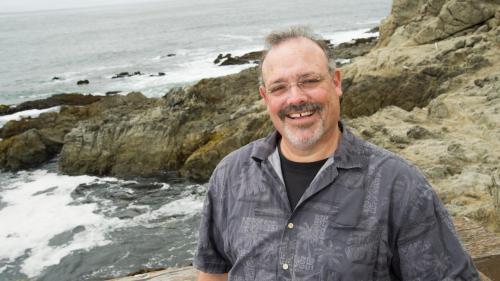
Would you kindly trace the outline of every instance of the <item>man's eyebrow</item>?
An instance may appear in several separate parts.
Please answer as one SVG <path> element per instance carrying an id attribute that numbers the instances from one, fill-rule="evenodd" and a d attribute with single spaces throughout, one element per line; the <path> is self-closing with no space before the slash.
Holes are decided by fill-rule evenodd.
<path id="1" fill-rule="evenodd" d="M 275 84 L 278 83 L 286 83 L 285 79 L 281 78 L 279 78 L 275 80 L 270 82 L 269 85 Z"/>
<path id="2" fill-rule="evenodd" d="M 312 75 L 317 75 L 317 73 L 312 71 L 308 71 L 310 72 L 301 73 L 297 75 L 296 74 L 296 79 L 300 79 L 300 78 Z M 269 85 L 275 84 L 278 83 L 286 83 L 287 81 L 283 78 L 280 77 L 275 80 L 270 82 Z"/>
<path id="3" fill-rule="evenodd" d="M 305 77 L 305 76 L 318 75 L 318 73 L 314 72 L 310 71 L 312 72 L 307 72 L 299 75 L 298 78 Z"/>

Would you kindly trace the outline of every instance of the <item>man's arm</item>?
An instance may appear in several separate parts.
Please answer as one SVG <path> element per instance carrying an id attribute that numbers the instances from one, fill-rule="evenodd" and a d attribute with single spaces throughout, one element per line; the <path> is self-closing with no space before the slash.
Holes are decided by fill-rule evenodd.
<path id="1" fill-rule="evenodd" d="M 223 178 L 220 174 L 221 164 L 219 164 L 210 179 L 206 196 L 202 210 L 197 249 L 193 261 L 193 266 L 199 271 L 198 280 L 227 280 L 227 274 L 230 270 L 232 265 L 226 254 L 224 246 L 225 242 L 224 230 L 226 229 L 226 214 L 224 211 L 224 194 L 221 190 L 223 187 L 222 183 Z"/>
<path id="2" fill-rule="evenodd" d="M 413 188 L 401 188 L 406 198 L 398 202 L 395 207 L 399 219 L 395 251 L 392 260 L 394 273 L 402 280 L 457 280 L 480 281 L 478 273 L 470 257 L 461 244 L 455 230 L 451 219 L 442 203 L 423 176 L 417 171 L 414 175 L 411 172 L 404 174 L 398 186 L 409 186 Z"/>
<path id="3" fill-rule="evenodd" d="M 228 279 L 228 275 L 227 273 L 223 274 L 216 274 L 206 273 L 199 271 L 197 281 L 227 281 Z"/>

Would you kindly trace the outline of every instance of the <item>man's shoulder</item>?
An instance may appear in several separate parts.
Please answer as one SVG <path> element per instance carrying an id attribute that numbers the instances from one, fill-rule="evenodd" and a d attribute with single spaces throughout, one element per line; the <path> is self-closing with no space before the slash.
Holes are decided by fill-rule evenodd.
<path id="1" fill-rule="evenodd" d="M 231 174 L 240 171 L 243 167 L 247 167 L 256 161 L 253 158 L 255 151 L 265 144 L 265 138 L 260 138 L 262 139 L 255 140 L 231 152 L 227 155 L 219 162 L 214 171 L 213 174 L 223 174 L 225 178 L 229 174 Z"/>

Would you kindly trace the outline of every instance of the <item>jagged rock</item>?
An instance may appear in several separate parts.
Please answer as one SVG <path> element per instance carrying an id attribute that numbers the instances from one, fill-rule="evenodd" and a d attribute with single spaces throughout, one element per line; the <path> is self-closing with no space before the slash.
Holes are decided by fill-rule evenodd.
<path id="1" fill-rule="evenodd" d="M 6 139 L 22 133 L 31 129 L 36 129 L 46 133 L 53 139 L 61 143 L 63 142 L 64 136 L 67 133 L 74 127 L 75 127 L 77 122 L 87 119 L 93 114 L 98 114 L 95 112 L 90 112 L 88 108 L 82 107 L 63 106 L 59 113 L 53 112 L 42 113 L 38 118 L 24 118 L 20 120 L 12 120 L 6 123 L 0 130 L 0 138 Z"/>
<path id="2" fill-rule="evenodd" d="M 257 91 L 258 87 L 256 68 L 243 71 L 239 74 L 221 78 L 204 79 L 188 89 L 173 89 L 161 100 L 148 99 L 138 94 L 130 94 L 125 97 L 116 97 L 115 104 L 103 106 L 107 108 L 105 116 L 82 122 L 66 136 L 59 163 L 62 171 L 71 174 L 89 174 L 127 176 L 146 176 L 168 171 L 178 171 L 184 176 L 197 180 L 206 180 L 218 161 L 229 152 L 252 140 L 265 135 L 272 129 Z M 241 112 L 242 106 L 248 109 Z"/>
<path id="3" fill-rule="evenodd" d="M 379 28 L 380 30 L 379 26 L 375 26 L 377 27 L 374 27 L 367 31 L 366 33 L 374 33 L 379 32 Z"/>
<path id="4" fill-rule="evenodd" d="M 121 72 L 112 76 L 112 79 L 114 79 L 128 77 L 139 75 L 143 75 L 142 74 L 140 71 L 136 71 L 132 73 L 126 72 Z"/>
<path id="5" fill-rule="evenodd" d="M 353 40 L 353 42 L 348 42 L 342 43 L 336 46 L 331 49 L 331 53 L 335 59 L 350 59 L 367 54 L 376 44 L 379 38 L 375 37 L 370 37 L 368 38 L 362 38 Z"/>
<path id="6" fill-rule="evenodd" d="M 90 83 L 89 80 L 80 80 L 75 84 L 80 85 L 85 85 Z"/>
<path id="7" fill-rule="evenodd" d="M 419 33 L 417 33 L 413 39 L 417 44 L 421 44 L 430 43 L 440 39 L 444 39 L 458 32 L 485 22 L 494 17 L 495 13 L 498 8 L 498 4 L 493 1 L 483 0 L 452 0 L 444 3 L 438 16 L 429 20 Z"/>
<path id="8" fill-rule="evenodd" d="M 261 51 L 253 51 L 255 52 L 250 52 L 245 54 L 241 56 L 236 56 L 234 57 L 229 53 L 225 55 L 219 54 L 215 60 L 214 59 L 214 64 L 217 64 L 221 66 L 230 65 L 237 65 L 250 63 L 254 63 L 260 60 L 261 57 L 263 52 Z"/>
<path id="9" fill-rule="evenodd" d="M 49 137 L 45 136 L 35 129 L 31 129 L 21 134 L 0 142 L 0 169 L 16 171 L 22 169 L 26 169 L 34 167 L 51 159 L 60 149 L 63 143 L 55 142 Z"/>
<path id="10" fill-rule="evenodd" d="M 59 77 L 56 76 L 51 79 L 51 80 L 55 81 L 56 80 L 63 80 L 61 79 L 63 78 Z"/>
<path id="11" fill-rule="evenodd" d="M 219 54 L 215 60 L 212 62 L 215 64 L 219 64 L 221 60 L 227 56 L 228 55 L 230 54 L 225 55 L 225 56 L 221 54 Z"/>
<path id="12" fill-rule="evenodd" d="M 363 137 L 396 153 L 416 164 L 427 176 L 452 215 L 473 218 L 495 231 L 500 231 L 500 208 L 494 202 L 495 181 L 492 177 L 500 178 L 498 163 L 500 159 L 500 131 L 495 128 L 500 128 L 500 99 L 488 99 L 488 96 L 499 93 L 500 64 L 495 63 L 478 70 L 450 79 L 444 93 L 430 102 L 427 108 L 414 108 L 408 112 L 393 106 L 386 107 L 372 115 L 347 120 L 348 124 Z M 498 63 L 500 56 L 488 54 L 489 59 Z M 473 82 L 479 79 L 483 84 L 482 88 L 475 86 Z M 408 139 L 401 137 L 405 133 Z"/>
<path id="13" fill-rule="evenodd" d="M 7 107 L 9 106 L 1 107 L 0 105 L 0 115 L 6 115 L 11 114 L 22 111 L 33 109 L 44 109 L 57 106 L 66 105 L 85 105 L 93 103 L 100 100 L 103 97 L 90 95 L 85 95 L 77 93 L 65 93 L 63 94 L 57 94 L 45 99 L 42 99 L 24 102 L 14 107 Z"/>
<path id="14" fill-rule="evenodd" d="M 381 26 L 379 44 L 367 55 L 356 59 L 344 68 L 342 112 L 345 116 L 352 117 L 372 114 L 381 108 L 391 105 L 395 105 L 410 111 L 414 106 L 423 107 L 428 105 L 430 101 L 448 90 L 449 81 L 464 74 L 469 75 L 491 65 L 497 60 L 497 43 L 489 38 L 496 38 L 497 28 L 478 34 L 469 33 L 457 34 L 458 30 L 445 36 L 439 36 L 428 40 L 418 39 L 415 34 L 422 34 L 435 21 L 446 19 L 446 14 L 469 13 L 463 23 L 458 23 L 450 19 L 446 22 L 459 25 L 464 29 L 493 17 L 498 6 L 487 0 L 476 1 L 466 0 L 445 0 L 423 1 L 394 0 L 391 16 Z M 429 32 L 436 35 L 447 27 L 434 27 Z M 475 83 L 480 86 L 482 81 Z M 459 6 L 464 10 L 459 12 Z"/>
<path id="15" fill-rule="evenodd" d="M 129 72 L 123 72 L 116 74 L 111 78 L 114 79 L 119 78 L 128 77 L 130 76 Z"/>
<path id="16" fill-rule="evenodd" d="M 245 54 L 238 58 L 245 60 L 252 61 L 259 61 L 261 58 L 263 54 L 263 51 L 254 51 Z"/>
<path id="17" fill-rule="evenodd" d="M 459 32 L 469 29 L 475 30 L 475 26 L 480 26 L 494 18 L 498 8 L 498 2 L 491 0 L 420 0 L 416 1 L 410 0 L 394 0 L 393 2 L 391 15 L 383 21 L 380 27 L 380 40 L 379 46 L 394 46 L 422 44 L 432 43 L 438 40 L 449 38 L 451 36 L 460 35 Z"/>
<path id="18" fill-rule="evenodd" d="M 156 77 L 165 76 L 165 73 L 163 72 L 159 72 L 156 74 L 151 74 L 148 76 L 152 77 Z"/>
<path id="19" fill-rule="evenodd" d="M 351 77 L 346 75 L 343 86 L 344 94 L 342 101 L 342 113 L 346 116 L 353 117 L 372 114 L 376 112 L 381 108 L 391 105 L 396 105 L 404 109 L 409 110 L 416 106 L 421 107 L 425 106 L 429 101 L 437 96 L 437 88 L 438 80 L 431 76 L 411 71 L 403 71 L 399 73 L 390 74 L 388 73 L 384 75 L 381 72 L 376 75 L 366 74 L 357 79 L 353 82 Z"/>
<path id="20" fill-rule="evenodd" d="M 0 169 L 15 171 L 28 168 L 34 167 L 49 160 L 60 151 L 64 142 L 65 135 L 75 127 L 78 122 L 91 118 L 99 118 L 100 114 L 108 108 L 97 103 L 86 106 L 62 106 L 59 112 L 51 112 L 43 113 L 37 118 L 24 118 L 20 120 L 12 120 L 6 123 L 0 130 L 0 147 Z M 25 150 L 20 153 L 23 148 Z"/>
<path id="21" fill-rule="evenodd" d="M 249 63 L 249 61 L 245 59 L 243 59 L 239 57 L 232 57 L 229 53 L 229 56 L 219 64 L 220 66 L 231 65 L 238 65 L 245 64 Z"/>

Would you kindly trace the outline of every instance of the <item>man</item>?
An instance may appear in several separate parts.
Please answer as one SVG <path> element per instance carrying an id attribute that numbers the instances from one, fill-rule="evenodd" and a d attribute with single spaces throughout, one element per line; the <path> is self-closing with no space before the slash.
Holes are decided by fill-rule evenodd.
<path id="1" fill-rule="evenodd" d="M 340 121 L 340 98 L 342 94 L 340 73 L 329 60 L 328 49 L 321 40 L 303 28 L 292 28 L 286 31 L 272 33 L 267 38 L 267 50 L 261 62 L 261 85 L 258 91 L 264 100 L 276 131 L 266 138 L 255 141 L 230 154 L 218 164 L 211 178 L 203 212 L 197 253 L 194 260 L 195 267 L 200 270 L 198 281 L 214 280 L 311 280 L 318 281 L 343 280 L 354 281 L 397 280 L 480 280 L 471 260 L 459 242 L 451 221 L 442 204 L 425 179 L 417 169 L 393 154 L 355 137 Z"/>

